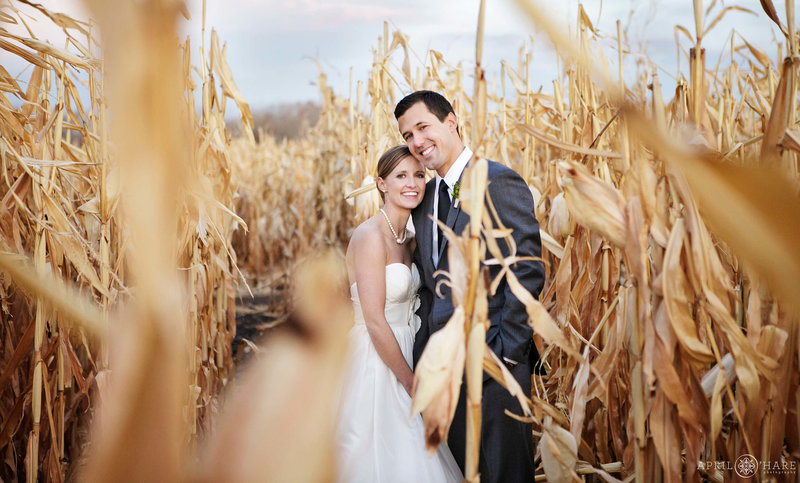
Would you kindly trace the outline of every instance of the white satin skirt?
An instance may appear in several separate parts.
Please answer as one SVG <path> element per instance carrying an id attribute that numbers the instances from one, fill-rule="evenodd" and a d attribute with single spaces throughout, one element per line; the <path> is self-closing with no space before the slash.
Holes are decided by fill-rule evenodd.
<path id="1" fill-rule="evenodd" d="M 339 427 L 337 433 L 338 481 L 350 483 L 399 482 L 461 482 L 463 477 L 446 443 L 442 443 L 433 455 L 429 455 L 425 448 L 423 420 L 419 414 L 410 417 L 411 399 L 389 368 L 381 360 L 370 339 L 364 323 L 354 325 L 350 332 L 350 361 L 340 409 Z M 413 325 L 407 324 L 390 325 L 406 360 L 410 366 L 415 332 Z"/>

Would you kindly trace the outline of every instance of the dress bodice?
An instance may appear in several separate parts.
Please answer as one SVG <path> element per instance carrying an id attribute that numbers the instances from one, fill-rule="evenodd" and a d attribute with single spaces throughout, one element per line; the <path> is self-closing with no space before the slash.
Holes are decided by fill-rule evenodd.
<path id="1" fill-rule="evenodd" d="M 411 269 L 403 263 L 392 263 L 385 266 L 386 280 L 386 292 L 385 317 L 390 326 L 418 325 L 414 314 L 419 306 L 417 291 L 420 285 L 420 276 L 416 266 L 412 264 Z M 357 284 L 353 283 L 350 288 L 351 298 L 354 308 L 355 325 L 365 324 L 357 289 Z"/>

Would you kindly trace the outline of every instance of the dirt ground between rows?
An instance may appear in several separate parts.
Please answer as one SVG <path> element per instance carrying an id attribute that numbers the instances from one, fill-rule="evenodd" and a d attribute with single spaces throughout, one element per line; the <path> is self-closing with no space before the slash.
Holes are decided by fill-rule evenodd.
<path id="1" fill-rule="evenodd" d="M 286 315 L 278 308 L 282 306 L 283 294 L 273 292 L 271 293 L 256 293 L 251 297 L 249 293 L 241 294 L 236 298 L 236 332 L 233 344 L 233 358 L 238 370 L 243 367 L 257 348 L 263 345 L 265 339 L 270 329 L 285 321 Z"/>

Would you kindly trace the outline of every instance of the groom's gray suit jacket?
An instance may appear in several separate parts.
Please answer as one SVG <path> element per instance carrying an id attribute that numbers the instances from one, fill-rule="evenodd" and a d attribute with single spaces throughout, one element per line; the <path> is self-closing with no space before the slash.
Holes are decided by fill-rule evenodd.
<path id="1" fill-rule="evenodd" d="M 419 291 L 421 303 L 418 313 L 422 321 L 414 343 L 413 359 L 416 364 L 430 335 L 444 326 L 454 311 L 450 288 L 442 283 L 440 289 L 442 297 L 435 296 L 435 285 L 444 277 L 440 274 L 434 278 L 435 270 L 448 270 L 447 239 L 443 241 L 439 255 L 439 267 L 434 267 L 432 257 L 432 221 L 434 193 L 436 189 L 435 178 L 427 183 L 423 201 L 412 213 L 416 234 L 417 247 L 413 257 L 421 272 L 422 284 Z M 521 177 L 511 169 L 497 162 L 488 161 L 488 191 L 494 206 L 505 227 L 513 229 L 512 235 L 517 247 L 516 255 L 526 257 L 541 257 L 541 246 L 538 221 L 535 216 L 533 199 L 529 189 Z M 538 362 L 538 353 L 532 342 L 532 330 L 527 322 L 528 318 L 524 305 L 512 293 L 504 277 L 496 292 L 488 301 L 490 325 L 486 335 L 487 344 L 498 357 L 518 362 L 530 361 L 530 368 L 534 368 Z M 544 284 L 545 273 L 542 262 L 525 260 L 512 265 L 512 269 L 518 280 L 537 299 Z M 470 216 L 459 207 L 451 206 L 446 224 L 460 236 L 469 221 Z M 500 266 L 489 266 L 490 275 L 493 280 L 500 270 Z M 498 241 L 505 257 L 509 255 L 509 248 L 503 241 Z"/>

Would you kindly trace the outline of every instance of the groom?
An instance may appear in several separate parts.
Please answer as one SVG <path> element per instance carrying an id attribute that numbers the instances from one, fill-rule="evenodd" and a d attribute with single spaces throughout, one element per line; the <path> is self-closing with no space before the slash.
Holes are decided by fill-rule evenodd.
<path id="1" fill-rule="evenodd" d="M 455 311 L 449 287 L 443 284 L 440 289 L 442 296 L 437 298 L 435 289 L 442 276 L 433 276 L 436 270 L 448 270 L 447 241 L 433 220 L 440 219 L 458 234 L 462 233 L 470 217 L 453 201 L 454 190 L 473 154 L 462 142 L 458 127 L 458 120 L 449 101 L 439 94 L 431 91 L 416 91 L 398 102 L 394 112 L 402 136 L 414 157 L 437 174 L 427 184 L 423 201 L 412 213 L 417 243 L 414 259 L 422 274 L 420 318 L 423 322 L 416 337 L 413 356 L 415 365 L 430 335 L 444 326 Z M 534 478 L 532 427 L 504 415 L 505 408 L 518 415 L 521 411 L 518 402 L 497 382 L 485 375 L 483 386 L 482 428 L 479 467 L 483 482 L 532 482 Z M 505 363 L 526 394 L 530 394 L 532 369 L 539 359 L 524 305 L 513 295 L 504 278 L 489 302 L 490 326 L 486 334 L 487 344 Z M 529 188 L 517 173 L 501 164 L 488 161 L 489 195 L 503 224 L 512 230 L 518 257 L 541 257 L 541 246 L 538 224 L 534 212 L 534 204 Z M 461 394 L 448 437 L 448 445 L 463 472 L 465 464 L 466 432 L 465 385 L 461 384 Z M 542 262 L 523 260 L 512 265 L 512 270 L 522 285 L 537 298 L 542 289 L 545 275 Z M 490 273 L 493 280 L 501 267 L 491 266 Z M 500 244 L 506 257 L 509 253 L 509 248 L 501 239 Z"/>

